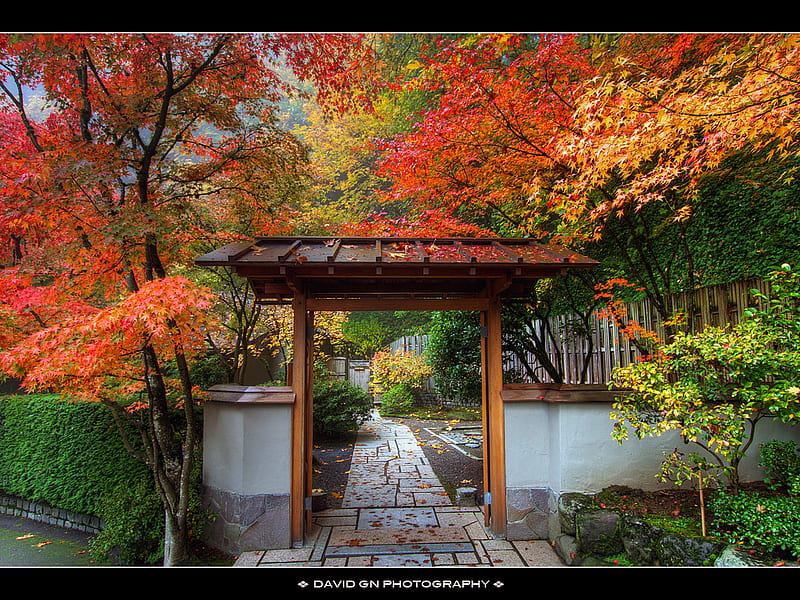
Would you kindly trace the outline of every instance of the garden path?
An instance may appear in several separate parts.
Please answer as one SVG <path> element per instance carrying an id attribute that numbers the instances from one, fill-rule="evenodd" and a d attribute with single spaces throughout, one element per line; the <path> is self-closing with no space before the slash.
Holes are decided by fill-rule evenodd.
<path id="1" fill-rule="evenodd" d="M 512 541 L 496 538 L 483 526 L 483 515 L 479 506 L 455 506 L 429 464 L 410 429 L 405 425 L 381 418 L 374 410 L 370 419 L 362 425 L 354 448 L 347 486 L 341 507 L 317 512 L 313 515 L 313 527 L 303 547 L 248 552 L 241 555 L 234 566 L 285 567 L 440 567 L 516 567 L 565 566 L 546 540 Z"/>

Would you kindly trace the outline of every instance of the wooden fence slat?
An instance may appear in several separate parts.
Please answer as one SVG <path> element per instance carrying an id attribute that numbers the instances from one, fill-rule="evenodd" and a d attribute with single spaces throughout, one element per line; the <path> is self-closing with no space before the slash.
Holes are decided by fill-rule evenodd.
<path id="1" fill-rule="evenodd" d="M 638 352 L 633 344 L 620 333 L 615 323 L 608 319 L 600 318 L 599 310 L 590 315 L 588 335 L 593 343 L 590 365 L 585 380 L 581 381 L 581 369 L 587 350 L 587 339 L 570 334 L 576 315 L 561 315 L 550 318 L 547 322 L 539 321 L 533 324 L 544 343 L 546 351 L 554 364 L 561 363 L 567 384 L 607 384 L 615 368 L 628 365 L 637 359 Z M 743 319 L 745 310 L 755 302 L 749 290 L 756 289 L 765 294 L 769 291 L 768 283 L 762 279 L 750 279 L 726 285 L 712 286 L 669 296 L 666 303 L 670 311 L 684 310 L 691 324 L 698 330 L 707 325 L 717 326 L 734 325 Z M 665 335 L 665 330 L 652 303 L 644 299 L 627 304 L 628 318 L 637 322 L 646 329 L 655 331 L 662 340 Z M 401 338 L 391 344 L 392 351 L 405 350 L 420 354 L 424 353 L 428 339 L 427 334 Z M 503 366 L 524 376 L 525 372 L 519 359 L 513 356 L 507 356 Z M 533 355 L 528 355 L 528 360 L 544 383 L 552 382 Z M 428 391 L 435 391 L 435 385 L 432 377 L 425 386 Z M 546 335 L 548 325 L 554 333 L 554 340 Z M 529 377 L 525 377 L 525 381 L 530 383 Z"/>

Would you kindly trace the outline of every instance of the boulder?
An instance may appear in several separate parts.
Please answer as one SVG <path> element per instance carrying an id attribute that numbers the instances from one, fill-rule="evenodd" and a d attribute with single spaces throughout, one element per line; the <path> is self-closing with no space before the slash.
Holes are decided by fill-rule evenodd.
<path id="1" fill-rule="evenodd" d="M 714 562 L 714 567 L 759 567 L 766 566 L 765 563 L 755 558 L 745 551 L 733 545 L 729 545 L 724 549 L 720 555 Z"/>
<path id="2" fill-rule="evenodd" d="M 597 505 L 593 498 L 584 494 L 575 492 L 571 492 L 560 495 L 558 502 L 558 510 L 559 522 L 562 533 L 569 535 L 575 535 L 576 532 L 575 521 L 576 514 L 583 509 L 596 509 Z"/>
<path id="3" fill-rule="evenodd" d="M 573 536 L 563 534 L 556 537 L 553 547 L 557 553 L 567 565 L 573 565 L 578 557 L 579 551 L 577 543 Z"/>
<path id="4" fill-rule="evenodd" d="M 725 545 L 701 538 L 671 534 L 667 534 L 658 541 L 656 548 L 658 559 L 658 564 L 662 566 L 707 566 L 712 564 L 724 549 Z"/>
<path id="5" fill-rule="evenodd" d="M 478 504 L 477 495 L 478 490 L 473 487 L 462 487 L 456 489 L 455 506 L 475 506 Z"/>
<path id="6" fill-rule="evenodd" d="M 620 531 L 626 556 L 633 564 L 644 565 L 652 565 L 658 560 L 657 547 L 658 542 L 665 534 L 663 529 L 641 518 L 627 514 L 623 514 L 620 524 Z"/>
<path id="7" fill-rule="evenodd" d="M 595 509 L 585 508 L 578 511 L 575 517 L 575 529 L 579 547 L 583 553 L 601 556 L 610 556 L 620 553 L 624 550 L 620 529 L 621 512 L 611 509 Z"/>

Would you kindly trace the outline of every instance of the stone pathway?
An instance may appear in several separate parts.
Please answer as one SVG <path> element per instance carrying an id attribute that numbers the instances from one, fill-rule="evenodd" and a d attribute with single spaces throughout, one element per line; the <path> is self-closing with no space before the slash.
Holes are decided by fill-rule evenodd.
<path id="1" fill-rule="evenodd" d="M 306 544 L 299 548 L 247 552 L 240 556 L 234 566 L 295 567 L 363 567 L 367 566 L 412 567 L 456 566 L 491 567 L 565 566 L 546 541 L 510 541 L 494 538 L 483 525 L 483 513 L 478 506 L 453 506 L 445 490 L 431 468 L 408 426 L 381 419 L 376 410 L 370 420 L 362 425 L 354 449 L 348 481 L 341 508 L 315 512 L 313 530 L 309 532 Z"/>

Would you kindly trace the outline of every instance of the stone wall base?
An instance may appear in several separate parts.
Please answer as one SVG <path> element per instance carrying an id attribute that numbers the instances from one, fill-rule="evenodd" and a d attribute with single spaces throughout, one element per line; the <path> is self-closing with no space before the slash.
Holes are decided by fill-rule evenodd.
<path id="1" fill-rule="evenodd" d="M 552 539 L 558 532 L 558 497 L 552 490 L 545 488 L 507 488 L 506 493 L 507 527 L 506 537 L 510 540 L 543 540 Z"/>
<path id="2" fill-rule="evenodd" d="M 290 513 L 290 495 L 264 495 L 246 496 L 206 486 L 203 506 L 215 514 L 215 518 L 204 534 L 204 541 L 213 547 L 234 555 L 248 551 L 287 548 L 291 548 Z"/>
<path id="3" fill-rule="evenodd" d="M 105 525 L 99 517 L 70 511 L 49 505 L 45 503 L 31 501 L 13 496 L 0 495 L 0 514 L 23 518 L 56 526 L 92 534 L 97 534 L 101 532 Z"/>

